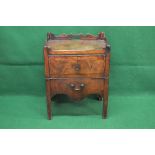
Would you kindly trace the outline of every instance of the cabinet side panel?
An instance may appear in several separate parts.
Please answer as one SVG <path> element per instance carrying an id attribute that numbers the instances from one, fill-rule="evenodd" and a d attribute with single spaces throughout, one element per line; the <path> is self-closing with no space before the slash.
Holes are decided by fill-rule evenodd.
<path id="1" fill-rule="evenodd" d="M 49 77 L 49 68 L 48 55 L 48 51 L 46 47 L 44 47 L 44 58 L 45 72 L 45 76 L 46 78 Z"/>
<path id="2" fill-rule="evenodd" d="M 110 52 L 108 52 L 105 60 L 105 76 L 108 77 L 109 76 L 110 64 Z"/>

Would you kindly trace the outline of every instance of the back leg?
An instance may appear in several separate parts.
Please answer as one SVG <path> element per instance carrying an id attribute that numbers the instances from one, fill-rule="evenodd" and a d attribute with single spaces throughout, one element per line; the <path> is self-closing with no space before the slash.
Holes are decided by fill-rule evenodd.
<path id="1" fill-rule="evenodd" d="M 102 101 L 102 96 L 101 95 L 97 95 L 98 100 L 101 101 Z"/>

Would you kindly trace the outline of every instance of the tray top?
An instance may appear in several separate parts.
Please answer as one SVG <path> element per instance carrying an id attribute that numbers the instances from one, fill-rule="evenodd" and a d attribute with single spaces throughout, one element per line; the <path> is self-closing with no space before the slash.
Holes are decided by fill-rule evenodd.
<path id="1" fill-rule="evenodd" d="M 49 40 L 46 44 L 46 46 L 50 47 L 53 51 L 66 51 L 73 50 L 71 51 L 78 50 L 82 51 L 91 50 L 102 50 L 104 47 L 105 49 L 107 44 L 105 40 L 80 40 L 76 39 L 78 40 Z"/>

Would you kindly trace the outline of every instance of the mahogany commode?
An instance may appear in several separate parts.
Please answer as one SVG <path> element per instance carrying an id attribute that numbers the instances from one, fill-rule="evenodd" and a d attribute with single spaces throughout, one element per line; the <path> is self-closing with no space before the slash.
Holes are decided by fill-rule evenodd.
<path id="1" fill-rule="evenodd" d="M 68 35 L 64 34 L 57 36 L 51 33 L 47 33 L 47 40 L 44 47 L 45 76 L 46 82 L 46 91 L 47 105 L 48 119 L 51 119 L 52 112 L 51 105 L 51 98 L 57 94 L 64 94 L 68 95 L 71 99 L 76 100 L 80 100 L 87 96 L 87 95 L 94 94 L 98 95 L 99 100 L 103 100 L 103 104 L 102 115 L 105 119 L 107 115 L 108 99 L 108 82 L 109 76 L 110 54 L 110 47 L 105 36 L 103 31 L 96 36 L 89 34 L 85 35 L 81 34 L 73 35 Z"/>

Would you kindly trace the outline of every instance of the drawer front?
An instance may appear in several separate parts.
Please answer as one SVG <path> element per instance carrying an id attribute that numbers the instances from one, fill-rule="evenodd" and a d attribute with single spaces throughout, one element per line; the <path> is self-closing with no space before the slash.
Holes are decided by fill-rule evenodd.
<path id="1" fill-rule="evenodd" d="M 99 94 L 103 91 L 104 87 L 104 80 L 100 79 L 90 79 L 86 78 L 84 79 L 75 78 L 73 79 L 59 79 L 51 80 L 51 92 L 54 92 L 54 94 L 52 94 L 52 96 L 56 94 L 66 94 L 71 98 L 75 100 L 80 100 L 87 96 L 87 95 L 94 94 Z"/>
<path id="2" fill-rule="evenodd" d="M 82 75 L 91 76 L 96 75 L 103 76 L 105 65 L 105 59 L 104 55 L 96 55 L 92 56 L 53 56 L 49 57 L 50 73 L 51 76 L 54 77 L 69 77 Z"/>

